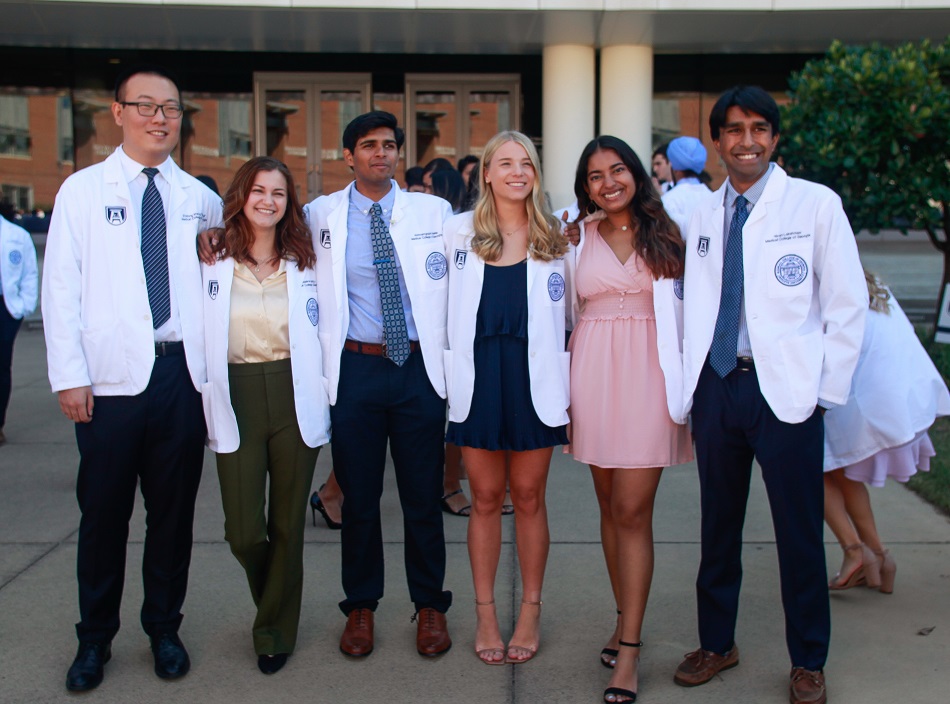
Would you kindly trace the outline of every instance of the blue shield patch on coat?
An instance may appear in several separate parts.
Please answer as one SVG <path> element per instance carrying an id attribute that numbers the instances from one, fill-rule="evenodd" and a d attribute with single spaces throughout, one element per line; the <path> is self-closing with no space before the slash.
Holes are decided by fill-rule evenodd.
<path id="1" fill-rule="evenodd" d="M 318 305 L 316 299 L 311 297 L 308 300 L 306 304 L 306 310 L 308 318 L 313 326 L 317 326 L 319 317 L 318 312 Z"/>
<path id="2" fill-rule="evenodd" d="M 126 220 L 126 208 L 123 206 L 105 206 L 105 214 L 107 222 L 111 225 L 118 226 L 122 225 Z"/>
<path id="3" fill-rule="evenodd" d="M 681 276 L 681 278 L 675 279 L 673 283 L 673 287 L 675 296 L 680 300 L 684 300 L 684 280 Z"/>
<path id="4" fill-rule="evenodd" d="M 216 300 L 217 295 L 219 290 L 219 285 L 217 280 L 213 280 L 209 282 L 208 291 L 209 296 L 212 300 Z"/>
<path id="5" fill-rule="evenodd" d="M 464 268 L 466 262 L 467 256 L 467 250 L 459 249 L 455 249 L 454 260 L 456 268 L 460 270 Z"/>
<path id="6" fill-rule="evenodd" d="M 12 250 L 9 254 L 9 260 L 11 264 L 15 266 L 20 264 L 22 260 L 22 253 L 18 250 Z"/>
<path id="7" fill-rule="evenodd" d="M 701 236 L 698 241 L 697 248 L 697 252 L 699 256 L 703 257 L 707 256 L 708 252 L 709 242 L 709 237 Z"/>
<path id="8" fill-rule="evenodd" d="M 440 252 L 433 252 L 427 257 L 426 264 L 426 271 L 430 278 L 434 280 L 440 280 L 447 274 L 447 261 L 444 255 Z"/>
<path id="9" fill-rule="evenodd" d="M 806 278 L 808 271 L 807 265 L 803 258 L 794 254 L 782 256 L 777 262 L 774 271 L 777 280 L 782 284 L 789 287 L 801 284 Z"/>
<path id="10" fill-rule="evenodd" d="M 564 279 L 559 273 L 555 272 L 550 275 L 547 284 L 550 299 L 555 302 L 560 301 L 564 296 L 566 288 Z"/>
<path id="11" fill-rule="evenodd" d="M 321 229 L 320 234 L 320 242 L 322 247 L 328 249 L 331 247 L 331 238 L 329 229 Z"/>

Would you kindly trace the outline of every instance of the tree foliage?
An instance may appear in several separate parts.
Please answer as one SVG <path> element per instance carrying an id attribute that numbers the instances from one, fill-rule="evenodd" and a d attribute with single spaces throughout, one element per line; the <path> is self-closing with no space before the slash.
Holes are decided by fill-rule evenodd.
<path id="1" fill-rule="evenodd" d="M 950 230 L 950 37 L 941 44 L 909 43 L 899 46 L 847 46 L 835 41 L 822 59 L 812 60 L 790 78 L 790 102 L 783 110 L 782 138 L 778 148 L 789 173 L 825 184 L 840 195 L 854 229 L 923 229 L 945 256 L 945 283 L 947 278 L 948 236 Z"/>

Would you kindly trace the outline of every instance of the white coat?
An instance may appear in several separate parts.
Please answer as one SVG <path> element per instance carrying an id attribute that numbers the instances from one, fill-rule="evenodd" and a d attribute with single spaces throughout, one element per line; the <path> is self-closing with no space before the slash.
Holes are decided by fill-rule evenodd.
<path id="1" fill-rule="evenodd" d="M 685 423 L 685 415 L 682 410 L 683 394 L 682 390 L 683 372 L 682 344 L 683 334 L 683 280 L 660 278 L 653 281 L 653 293 L 654 311 L 656 322 L 658 355 L 661 369 L 663 373 L 668 407 L 671 418 L 678 423 Z M 573 259 L 572 268 L 575 272 L 586 240 L 586 229 L 597 225 L 585 220 L 580 223 L 580 241 L 571 254 Z M 580 317 L 579 307 L 581 302 L 574 287 L 572 318 L 575 327 Z"/>
<path id="2" fill-rule="evenodd" d="M 775 166 L 760 198 L 743 227 L 744 303 L 755 367 L 761 392 L 775 415 L 785 423 L 799 423 L 811 416 L 819 398 L 836 405 L 845 404 L 861 344 L 868 294 L 854 236 L 838 196 L 824 186 L 788 176 L 780 167 Z M 697 382 L 711 345 L 720 302 L 724 249 L 724 185 L 694 213 L 687 230 L 684 318 L 684 415 L 690 411 Z"/>
<path id="3" fill-rule="evenodd" d="M 824 416 L 825 434 L 825 471 L 848 466 L 866 459 L 881 451 L 907 444 L 919 433 L 929 428 L 937 417 L 950 415 L 950 394 L 943 379 L 917 337 L 916 332 L 895 299 L 890 298 L 890 314 L 869 310 L 859 360 L 854 373 L 850 396 L 844 405 L 829 410 Z"/>
<path id="4" fill-rule="evenodd" d="M 444 253 L 443 224 L 453 215 L 448 201 L 426 194 L 402 192 L 394 180 L 395 197 L 390 226 L 390 233 L 406 285 L 427 374 L 434 389 L 443 399 L 446 395 L 443 368 L 443 351 L 446 346 L 446 306 L 448 290 L 447 264 Z M 315 199 L 306 208 L 317 256 L 318 303 L 321 317 L 319 334 L 323 353 L 324 374 L 327 378 L 330 404 L 336 404 L 342 352 L 349 326 L 349 303 L 347 294 L 345 253 L 348 234 L 347 224 L 350 190 L 355 187 L 355 182 L 340 191 Z"/>
<path id="5" fill-rule="evenodd" d="M 664 208 L 670 217 L 677 225 L 685 239 L 685 232 L 694 211 L 699 205 L 712 197 L 712 193 L 708 187 L 699 182 L 691 180 L 678 182 L 674 187 L 662 194 L 661 198 Z"/>
<path id="6" fill-rule="evenodd" d="M 33 312 L 37 302 L 38 284 L 37 261 L 35 249 L 31 235 L 23 228 L 0 217 L 0 279 L 4 304 L 11 316 L 16 319 L 21 319 Z"/>
<path id="7" fill-rule="evenodd" d="M 568 423 L 570 355 L 565 349 L 566 320 L 569 313 L 566 304 L 574 298 L 571 289 L 573 254 L 547 262 L 539 261 L 529 256 L 527 262 L 528 328 L 528 361 L 531 398 L 536 414 L 545 425 L 557 427 Z M 445 352 L 445 370 L 450 422 L 463 422 L 469 415 L 475 381 L 474 346 L 477 314 L 480 303 L 486 265 L 471 249 L 471 240 L 474 234 L 472 213 L 463 213 L 446 222 L 446 252 L 450 261 L 449 278 L 448 348 Z"/>
<path id="8" fill-rule="evenodd" d="M 286 277 L 288 300 L 288 318 L 295 410 L 302 438 L 309 447 L 319 447 L 329 441 L 330 418 L 327 385 L 322 373 L 323 365 L 318 331 L 319 315 L 316 274 L 313 267 L 300 271 L 294 262 L 286 262 Z M 238 425 L 231 401 L 228 368 L 228 351 L 231 291 L 234 274 L 234 260 L 225 258 L 210 266 L 202 265 L 202 281 L 204 290 L 205 344 L 208 378 L 201 391 L 208 432 L 208 447 L 215 452 L 227 453 L 236 451 L 240 444 Z"/>
<path id="9" fill-rule="evenodd" d="M 54 392 L 91 385 L 93 395 L 137 395 L 147 387 L 155 358 L 154 335 L 142 261 L 140 229 L 118 152 L 103 161 L 71 175 L 59 190 L 51 220 L 44 261 L 42 305 L 50 381 Z M 222 224 L 221 200 L 211 190 L 173 164 L 169 171 L 170 193 L 167 205 L 167 241 L 170 281 L 179 310 L 187 365 L 196 390 L 206 381 L 201 292 L 201 275 L 195 249 L 196 234 Z"/>

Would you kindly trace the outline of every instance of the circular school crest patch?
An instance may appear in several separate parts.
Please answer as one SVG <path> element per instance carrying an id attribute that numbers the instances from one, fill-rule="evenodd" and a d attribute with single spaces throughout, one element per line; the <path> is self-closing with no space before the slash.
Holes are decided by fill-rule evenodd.
<path id="1" fill-rule="evenodd" d="M 790 254 L 782 257 L 778 260 L 775 266 L 774 272 L 777 279 L 780 283 L 786 286 L 796 286 L 802 283 L 805 279 L 808 272 L 808 268 L 806 262 L 798 255 Z"/>
<path id="2" fill-rule="evenodd" d="M 684 299 L 684 278 L 679 278 L 674 280 L 673 284 L 674 288 L 674 293 L 676 297 L 680 300 Z"/>
<path id="3" fill-rule="evenodd" d="M 426 270 L 431 279 L 438 280 L 444 277 L 447 272 L 447 261 L 444 255 L 438 252 L 433 252 L 428 257 L 426 261 Z"/>
<path id="4" fill-rule="evenodd" d="M 313 326 L 318 325 L 318 305 L 315 298 L 309 298 L 306 305 L 306 310 L 308 318 Z"/>
<path id="5" fill-rule="evenodd" d="M 556 302 L 561 300 L 565 293 L 565 283 L 564 279 L 560 274 L 555 272 L 550 275 L 547 284 L 549 295 L 552 301 Z"/>
<path id="6" fill-rule="evenodd" d="M 22 259 L 22 255 L 20 251 L 16 250 L 12 250 L 9 254 L 9 260 L 13 265 L 17 265 L 21 263 Z"/>

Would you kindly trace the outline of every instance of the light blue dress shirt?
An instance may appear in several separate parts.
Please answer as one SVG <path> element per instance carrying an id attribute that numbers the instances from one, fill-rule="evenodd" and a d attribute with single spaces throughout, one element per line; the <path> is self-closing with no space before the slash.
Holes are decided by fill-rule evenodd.
<path id="1" fill-rule="evenodd" d="M 346 266 L 346 279 L 350 317 L 347 337 L 353 340 L 378 344 L 383 342 L 383 325 L 379 286 L 371 235 L 371 218 L 370 209 L 375 202 L 357 191 L 355 184 L 350 190 L 347 220 L 348 233 L 345 256 Z M 397 250 L 396 255 L 396 266 L 409 339 L 416 342 L 419 338 L 412 313 L 412 308 Z M 396 185 L 379 201 L 385 221 L 391 219 L 395 199 Z"/>

